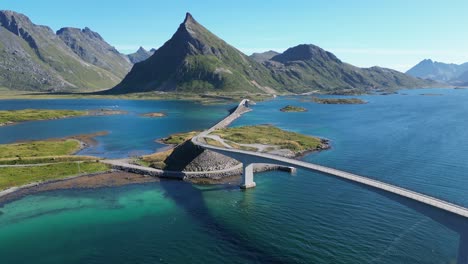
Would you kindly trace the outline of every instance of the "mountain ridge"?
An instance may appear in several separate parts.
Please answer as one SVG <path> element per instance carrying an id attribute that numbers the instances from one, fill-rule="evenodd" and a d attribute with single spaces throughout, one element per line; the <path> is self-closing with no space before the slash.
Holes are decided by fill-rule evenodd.
<path id="1" fill-rule="evenodd" d="M 437 81 L 454 85 L 462 85 L 466 86 L 468 83 L 468 62 L 460 64 L 438 62 L 430 59 L 425 59 L 420 62 L 407 71 L 406 73 L 412 76 Z"/>
<path id="2" fill-rule="evenodd" d="M 257 54 L 249 57 L 212 33 L 195 20 L 191 14 L 187 13 L 184 20 L 171 38 L 147 60 L 136 65 L 124 79 L 121 83 L 108 92 L 113 93 L 122 93 L 158 91 L 206 93 L 207 92 L 239 92 L 282 93 L 286 92 L 299 93 L 314 91 L 333 92 L 341 91 L 357 93 L 372 92 L 384 89 L 423 87 L 434 86 L 434 82 L 415 78 L 394 70 L 377 67 L 365 68 L 359 68 L 339 60 L 335 55 L 312 44 L 303 44 L 290 48 L 281 54 Z"/>
<path id="3" fill-rule="evenodd" d="M 112 87 L 121 80 L 125 72 L 117 73 L 115 67 L 105 69 L 85 61 L 62 40 L 50 27 L 34 24 L 26 15 L 8 10 L 0 10 L 0 86 L 15 90 L 56 92 L 61 91 L 76 91 L 80 92 L 98 90 Z"/>

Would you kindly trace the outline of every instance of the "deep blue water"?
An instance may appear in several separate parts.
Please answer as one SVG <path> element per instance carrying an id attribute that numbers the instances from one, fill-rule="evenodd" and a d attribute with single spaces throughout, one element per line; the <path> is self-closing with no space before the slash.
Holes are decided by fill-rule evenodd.
<path id="1" fill-rule="evenodd" d="M 255 174 L 257 188 L 243 192 L 233 185 L 194 185 L 174 181 L 92 190 L 53 191 L 29 196 L 4 205 L 0 210 L 0 255 L 4 263 L 217 263 L 400 263 L 451 263 L 455 261 L 458 239 L 456 234 L 435 222 L 401 205 L 362 188 L 319 174 L 300 170 L 296 175 L 279 172 Z M 288 130 L 329 138 L 333 149 L 305 156 L 305 160 L 374 178 L 463 205 L 468 206 L 468 138 L 465 133 L 468 129 L 468 90 L 405 90 L 396 95 L 376 96 L 359 96 L 370 103 L 363 105 L 323 105 L 302 101 L 300 97 L 286 97 L 260 103 L 232 125 L 260 124 L 269 123 Z M 98 138 L 99 145 L 84 152 L 109 157 L 121 157 L 137 153 L 147 153 L 161 147 L 153 140 L 174 132 L 206 128 L 224 116 L 232 105 L 206 106 L 185 102 L 163 101 L 86 100 L 0 101 L 0 109 L 42 108 L 81 109 L 109 108 L 115 106 L 131 113 L 123 116 L 89 117 L 27 123 L 0 128 L 0 143 L 22 140 L 65 136 L 106 130 L 111 134 Z M 300 105 L 309 109 L 307 113 L 283 113 L 278 110 L 288 104 Z M 137 114 L 153 111 L 166 111 L 169 117 L 159 119 L 143 118 Z M 422 96 L 421 93 L 443 93 L 443 96 Z"/>

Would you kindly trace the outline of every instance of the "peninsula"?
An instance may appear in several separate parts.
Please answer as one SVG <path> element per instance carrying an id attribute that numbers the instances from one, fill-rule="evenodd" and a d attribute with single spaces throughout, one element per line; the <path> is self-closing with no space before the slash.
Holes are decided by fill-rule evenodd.
<path id="1" fill-rule="evenodd" d="M 30 121 L 49 120 L 59 119 L 82 116 L 88 116 L 93 115 L 98 116 L 109 115 L 126 114 L 125 111 L 103 109 L 95 110 L 88 110 L 84 111 L 78 110 L 60 110 L 38 109 L 25 109 L 23 110 L 12 110 L 0 111 L 0 126 L 11 125 L 22 122 Z"/>

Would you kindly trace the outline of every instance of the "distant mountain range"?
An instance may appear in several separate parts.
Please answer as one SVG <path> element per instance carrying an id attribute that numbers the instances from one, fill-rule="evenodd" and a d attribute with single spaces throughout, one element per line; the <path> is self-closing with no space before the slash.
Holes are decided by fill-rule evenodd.
<path id="1" fill-rule="evenodd" d="M 153 91 L 171 91 L 201 93 L 217 91 L 230 92 L 281 93 L 285 92 L 302 93 L 316 90 L 334 93 L 363 93 L 390 89 L 434 86 L 435 82 L 417 78 L 392 70 L 378 67 L 366 68 L 359 68 L 343 62 L 331 53 L 313 45 L 300 45 L 289 49 L 282 53 L 271 51 L 247 56 L 212 33 L 196 21 L 189 13 L 172 38 L 157 50 L 148 51 L 143 48 L 128 56 L 120 53 L 98 34 L 90 29 L 63 28 L 54 33 L 49 27 L 34 24 L 24 15 L 11 11 L 0 11 L 0 86 L 15 90 L 44 91 L 65 91 L 78 92 L 102 90 L 113 87 L 109 93 L 123 93 Z"/>
<path id="2" fill-rule="evenodd" d="M 196 21 L 188 12 L 186 18 L 172 37 L 147 60 L 136 64 L 122 82 L 108 92 L 115 93 L 124 93 L 154 91 L 168 91 L 201 93 L 217 91 L 234 92 L 280 93 L 284 92 L 303 93 L 317 90 L 334 93 L 362 93 L 388 89 L 423 87 L 433 86 L 434 82 L 413 77 L 397 71 L 380 67 L 360 68 L 342 62 L 333 54 L 313 45 L 301 45 L 288 49 L 282 54 L 272 51 L 247 56 L 212 33 Z"/>
<path id="3" fill-rule="evenodd" d="M 436 81 L 450 84 L 455 85 L 464 86 L 468 86 L 468 62 L 460 65 L 456 64 L 450 64 L 439 62 L 432 61 L 431 59 L 425 59 L 409 70 L 406 73 L 412 76 L 426 79 L 430 79 Z"/>
<path id="4" fill-rule="evenodd" d="M 62 28 L 55 33 L 49 27 L 34 24 L 24 15 L 11 11 L 0 11 L 0 86 L 18 90 L 45 91 L 76 91 L 99 90 L 112 87 L 122 79 L 130 69 L 132 65 L 126 56 L 121 54 L 102 39 L 98 33 L 91 31 L 88 27 L 82 30 L 73 28 Z"/>
<path id="5" fill-rule="evenodd" d="M 145 60 L 152 56 L 156 50 L 154 49 L 150 49 L 152 50 L 148 51 L 142 47 L 140 47 L 135 53 L 129 54 L 127 56 L 130 61 L 130 62 L 134 64 Z"/>

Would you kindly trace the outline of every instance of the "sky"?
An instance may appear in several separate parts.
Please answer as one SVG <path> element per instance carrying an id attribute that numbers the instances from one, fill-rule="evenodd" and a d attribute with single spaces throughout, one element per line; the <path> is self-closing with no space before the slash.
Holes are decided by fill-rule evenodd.
<path id="1" fill-rule="evenodd" d="M 0 10 L 11 10 L 25 14 L 36 24 L 46 25 L 55 30 L 65 27 L 91 28 L 122 53 L 132 53 L 142 46 L 148 49 L 161 47 L 172 35 L 184 18 L 186 12 L 190 12 L 197 21 L 230 44 L 247 54 L 272 50 L 281 52 L 299 44 L 314 44 L 334 53 L 341 60 L 361 67 L 380 66 L 405 71 L 424 59 L 428 58 L 438 61 L 457 64 L 468 62 L 468 0 L 267 0 L 237 0 L 233 1 L 217 0 L 132 0 L 83 0 L 75 1 L 53 0 L 0 0 Z"/>

